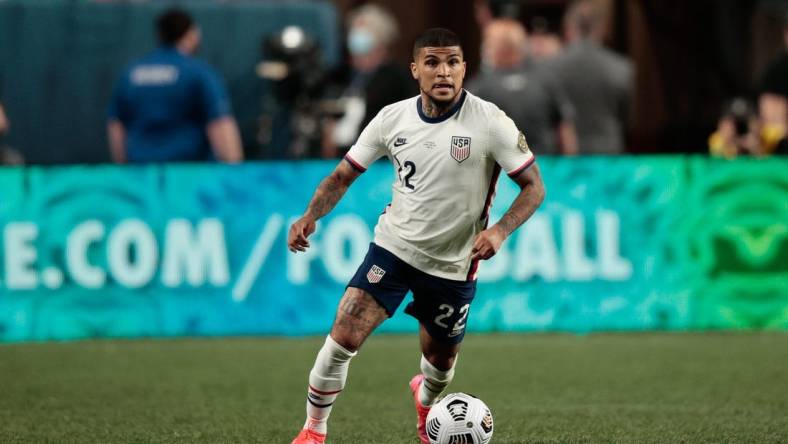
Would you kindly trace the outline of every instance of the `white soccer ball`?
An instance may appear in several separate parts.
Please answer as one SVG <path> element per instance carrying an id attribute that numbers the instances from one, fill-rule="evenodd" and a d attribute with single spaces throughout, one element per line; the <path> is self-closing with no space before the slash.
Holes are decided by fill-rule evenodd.
<path id="1" fill-rule="evenodd" d="M 431 444 L 488 444 L 491 440 L 493 433 L 493 420 L 491 412 L 484 402 L 474 396 L 463 393 L 453 393 L 446 396 L 431 408 L 428 415 L 426 430 Z"/>

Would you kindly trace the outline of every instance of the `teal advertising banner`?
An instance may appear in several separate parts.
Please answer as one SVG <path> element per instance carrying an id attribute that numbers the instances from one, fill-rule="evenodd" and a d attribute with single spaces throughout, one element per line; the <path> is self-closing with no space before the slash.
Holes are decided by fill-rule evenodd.
<path id="1" fill-rule="evenodd" d="M 227 335 L 292 335 L 325 334 L 345 285 L 366 253 L 378 215 L 389 201 L 394 172 L 385 162 L 376 164 L 356 181 L 338 207 L 320 223 L 307 254 L 289 254 L 285 236 L 290 222 L 302 212 L 319 181 L 334 168 L 334 161 L 230 165 L 109 166 L 0 169 L 0 341 L 21 341 L 86 338 Z M 594 158 L 540 158 L 548 198 L 535 216 L 508 239 L 498 255 L 480 266 L 479 290 L 467 323 L 470 331 L 556 331 L 730 329 L 788 329 L 788 174 L 788 162 L 779 159 L 724 161 L 690 157 L 602 157 Z M 501 178 L 491 220 L 501 217 L 519 190 L 509 178 Z M 379 329 L 385 332 L 416 332 L 417 322 L 400 311 Z"/>

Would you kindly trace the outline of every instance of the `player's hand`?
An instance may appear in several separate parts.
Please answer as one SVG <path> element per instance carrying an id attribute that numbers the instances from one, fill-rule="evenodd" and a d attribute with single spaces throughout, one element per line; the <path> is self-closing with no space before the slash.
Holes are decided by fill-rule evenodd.
<path id="1" fill-rule="evenodd" d="M 500 248 L 506 237 L 504 230 L 496 225 L 481 232 L 476 237 L 472 249 L 472 260 L 485 260 L 494 256 Z"/>
<path id="2" fill-rule="evenodd" d="M 316 229 L 316 222 L 314 218 L 308 215 L 304 215 L 291 225 L 288 235 L 288 249 L 294 253 L 298 251 L 304 252 L 311 245 L 307 239 Z"/>

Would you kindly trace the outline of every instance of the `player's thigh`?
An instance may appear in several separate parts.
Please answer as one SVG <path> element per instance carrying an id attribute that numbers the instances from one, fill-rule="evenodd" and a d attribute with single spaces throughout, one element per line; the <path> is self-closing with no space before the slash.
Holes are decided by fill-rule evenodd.
<path id="1" fill-rule="evenodd" d="M 331 335 L 335 340 L 347 348 L 353 350 L 359 348 L 376 327 L 395 312 L 409 290 L 403 275 L 407 265 L 390 252 L 372 243 L 363 261 L 348 284 L 347 289 L 340 303 Z"/>
<path id="2" fill-rule="evenodd" d="M 389 317 L 385 309 L 367 292 L 361 289 L 353 287 L 348 287 L 339 304 L 334 323 L 331 330 L 331 337 L 342 346 L 352 351 L 357 350 L 371 333 L 385 320 Z"/>

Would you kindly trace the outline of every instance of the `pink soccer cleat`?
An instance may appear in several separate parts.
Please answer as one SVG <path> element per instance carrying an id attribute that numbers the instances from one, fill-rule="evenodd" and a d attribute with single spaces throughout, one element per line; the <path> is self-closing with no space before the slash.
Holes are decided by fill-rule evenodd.
<path id="1" fill-rule="evenodd" d="M 326 439 L 327 434 L 323 434 L 307 429 L 302 429 L 298 436 L 293 440 L 291 444 L 324 444 Z"/>
<path id="2" fill-rule="evenodd" d="M 422 444 L 430 444 L 426 431 L 426 427 L 427 417 L 431 407 L 422 406 L 419 400 L 419 392 L 420 386 L 425 378 L 423 374 L 418 374 L 411 379 L 409 386 L 414 398 L 414 402 L 417 414 L 417 434 Z"/>

